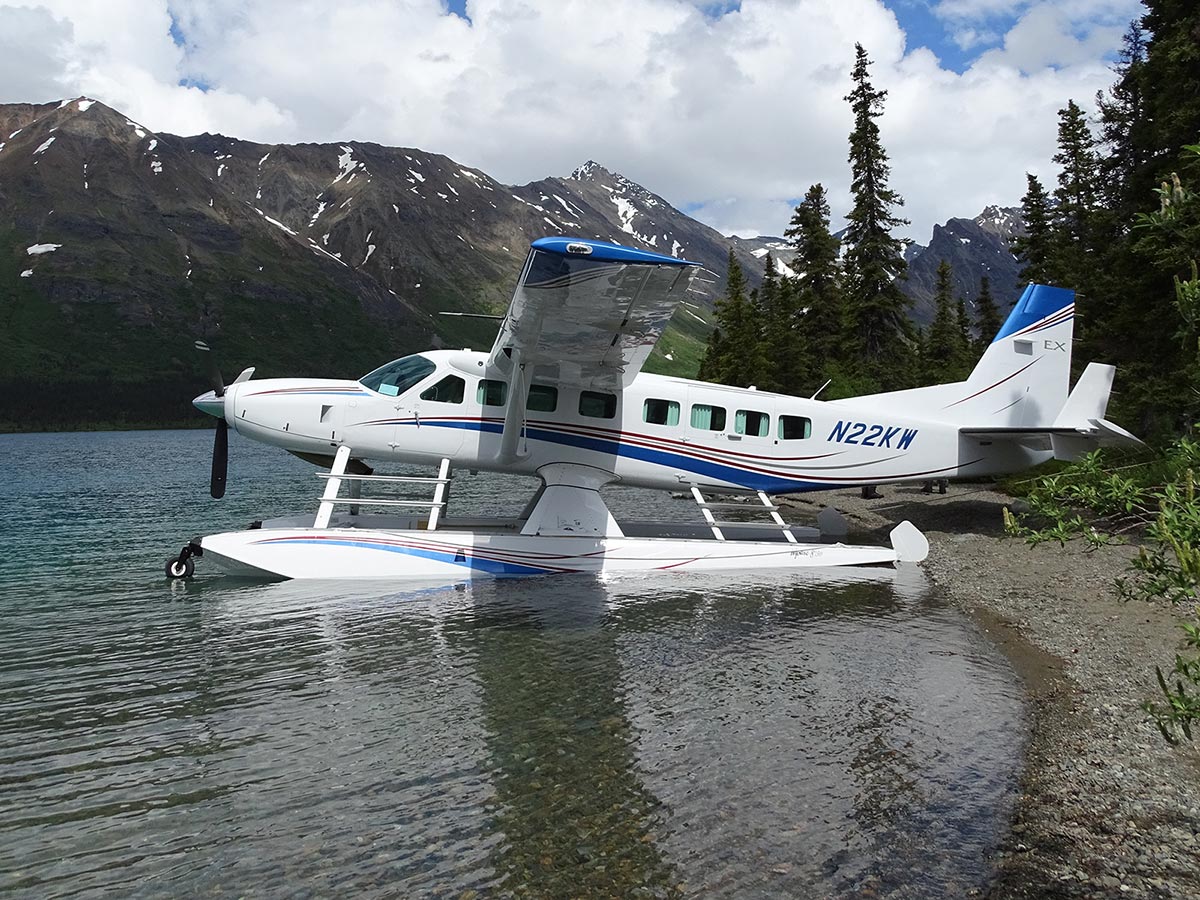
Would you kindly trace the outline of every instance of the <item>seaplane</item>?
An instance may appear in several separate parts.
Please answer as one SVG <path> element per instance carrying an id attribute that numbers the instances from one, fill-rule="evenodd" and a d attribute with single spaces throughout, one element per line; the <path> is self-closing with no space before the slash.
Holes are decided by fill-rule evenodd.
<path id="1" fill-rule="evenodd" d="M 191 576 L 198 556 L 229 574 L 274 579 L 413 579 L 589 573 L 788 569 L 920 562 L 929 553 L 926 538 L 907 521 L 890 532 L 891 546 L 856 546 L 828 539 L 802 540 L 781 515 L 776 495 L 1019 472 L 1052 457 L 1073 458 L 1099 445 L 1139 442 L 1133 435 L 1104 418 L 1115 369 L 1093 362 L 1069 391 L 1075 292 L 1030 284 L 966 381 L 829 401 L 646 373 L 644 365 L 700 268 L 691 261 L 600 241 L 551 236 L 533 242 L 490 352 L 438 349 L 399 358 L 355 380 L 304 378 L 253 379 L 248 368 L 227 387 L 211 362 L 212 390 L 194 399 L 195 407 L 217 418 L 210 493 L 225 494 L 229 429 L 327 468 L 315 513 L 256 522 L 246 530 L 195 538 L 165 564 L 168 578 Z M 455 518 L 446 507 L 454 469 L 535 475 L 538 486 L 520 512 L 508 519 Z M 650 523 L 617 522 L 601 491 L 614 483 L 671 492 L 694 500 L 701 516 L 686 530 Z M 379 474 L 374 466 L 397 463 L 430 466 L 436 475 Z M 757 524 L 728 520 L 730 507 L 756 509 L 765 519 Z M 379 496 L 397 485 L 434 494 L 430 500 Z"/>

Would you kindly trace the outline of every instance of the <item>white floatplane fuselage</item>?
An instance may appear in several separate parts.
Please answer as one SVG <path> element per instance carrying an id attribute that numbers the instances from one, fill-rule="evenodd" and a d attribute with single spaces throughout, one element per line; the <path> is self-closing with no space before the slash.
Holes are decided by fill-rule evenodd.
<path id="1" fill-rule="evenodd" d="M 535 476 L 546 465 L 568 463 L 592 469 L 626 485 L 676 491 L 695 483 L 713 489 L 786 493 L 1018 471 L 1052 456 L 1011 441 L 989 447 L 959 433 L 961 426 L 838 401 L 822 401 L 644 373 L 618 393 L 534 384 L 514 455 L 501 456 L 508 386 L 507 373 L 487 367 L 488 353 L 434 350 L 395 361 L 426 375 L 390 397 L 353 380 L 279 379 L 246 382 L 229 387 L 223 407 L 230 425 L 241 435 L 292 451 L 331 457 L 341 444 L 352 447 L 354 458 L 434 465 L 449 457 L 455 467 Z"/>
<path id="2" fill-rule="evenodd" d="M 321 506 L 312 524 L 284 520 L 250 531 L 211 536 L 192 544 L 231 571 L 287 577 L 414 577 L 576 571 L 743 568 L 870 564 L 924 558 L 928 545 L 911 524 L 897 528 L 890 548 L 799 542 L 768 495 L 1016 472 L 1056 455 L 1070 457 L 1102 442 L 1136 440 L 1104 418 L 1113 368 L 1091 364 L 1068 397 L 1074 294 L 1070 291 L 1031 285 L 967 381 L 843 400 L 821 401 L 640 372 L 688 285 L 690 262 L 588 240 L 544 239 L 534 244 L 492 351 L 436 350 L 401 358 L 357 380 L 305 379 L 250 380 L 250 369 L 228 388 L 199 397 L 194 403 L 243 435 L 331 467 Z M 627 535 L 609 512 L 599 490 L 610 483 L 692 493 L 703 514 L 709 539 Z M 466 522 L 446 516 L 444 493 L 452 467 L 538 476 L 542 486 L 522 512 L 508 520 Z M 434 499 L 421 515 L 363 515 L 360 507 L 389 503 L 360 496 L 363 484 L 407 479 L 373 475 L 366 461 L 438 465 Z M 770 540 L 729 540 L 705 491 L 756 496 L 777 527 Z M 420 507 L 417 501 L 398 500 L 392 507 Z"/>

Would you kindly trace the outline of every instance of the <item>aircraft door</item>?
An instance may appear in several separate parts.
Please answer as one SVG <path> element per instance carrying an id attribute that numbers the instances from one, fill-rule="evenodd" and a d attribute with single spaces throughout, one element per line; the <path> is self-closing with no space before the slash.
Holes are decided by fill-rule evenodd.
<path id="1" fill-rule="evenodd" d="M 452 372 L 442 372 L 440 376 L 399 398 L 395 441 L 400 451 L 428 455 L 432 460 L 457 456 L 463 444 L 468 424 L 465 409 L 467 384 L 465 379 Z"/>

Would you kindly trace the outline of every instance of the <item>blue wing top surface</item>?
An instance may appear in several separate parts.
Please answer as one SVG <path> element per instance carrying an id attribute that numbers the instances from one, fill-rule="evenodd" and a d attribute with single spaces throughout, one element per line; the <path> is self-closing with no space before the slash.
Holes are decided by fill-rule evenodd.
<path id="1" fill-rule="evenodd" d="M 513 351 L 518 351 L 529 376 L 545 383 L 616 390 L 628 385 L 640 370 L 685 295 L 699 264 L 660 254 L 600 241 L 552 236 L 534 241 L 489 358 L 493 364 L 505 368 Z"/>
<path id="2" fill-rule="evenodd" d="M 531 242 L 531 248 L 564 256 L 580 256 L 602 261 L 617 262 L 660 264 L 680 266 L 699 266 L 698 263 L 653 252 L 600 241 L 577 238 L 559 237 L 546 237 Z"/>

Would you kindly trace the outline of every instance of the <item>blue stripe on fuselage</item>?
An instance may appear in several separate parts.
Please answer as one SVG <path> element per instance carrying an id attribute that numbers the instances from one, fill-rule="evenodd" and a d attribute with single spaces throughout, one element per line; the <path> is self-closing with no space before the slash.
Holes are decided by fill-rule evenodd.
<path id="1" fill-rule="evenodd" d="M 731 466 L 705 461 L 681 454 L 623 443 L 619 440 L 558 432 L 535 426 L 526 426 L 525 435 L 531 439 L 584 449 L 613 456 L 621 456 L 666 467 L 680 469 L 750 489 L 774 492 L 799 492 L 820 490 L 839 486 L 838 483 L 822 483 L 788 479 L 748 471 Z M 502 423 L 470 421 L 425 421 L 420 424 L 424 427 L 442 427 L 503 433 Z M 416 425 L 411 420 L 395 424 Z"/>

